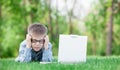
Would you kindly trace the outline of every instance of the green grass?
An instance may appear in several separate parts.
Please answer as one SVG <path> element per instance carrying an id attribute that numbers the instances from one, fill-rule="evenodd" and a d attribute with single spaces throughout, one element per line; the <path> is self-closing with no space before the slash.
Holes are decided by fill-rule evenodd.
<path id="1" fill-rule="evenodd" d="M 54 63 L 46 64 L 41 64 L 37 62 L 24 63 L 16 62 L 12 59 L 0 59 L 0 70 L 120 70 L 120 56 L 115 56 L 105 57 L 93 56 L 89 56 L 88 55 L 87 60 L 85 63 L 71 64 L 66 64 L 56 63 L 58 62 Z"/>

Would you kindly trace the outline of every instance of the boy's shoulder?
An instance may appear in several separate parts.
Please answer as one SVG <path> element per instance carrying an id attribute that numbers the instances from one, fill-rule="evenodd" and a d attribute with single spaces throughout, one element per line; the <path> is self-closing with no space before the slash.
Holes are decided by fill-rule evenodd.
<path id="1" fill-rule="evenodd" d="M 24 40 L 19 44 L 22 46 L 26 46 L 26 40 Z"/>
<path id="2" fill-rule="evenodd" d="M 52 48 L 52 43 L 50 41 L 48 44 L 49 49 L 50 48 Z"/>

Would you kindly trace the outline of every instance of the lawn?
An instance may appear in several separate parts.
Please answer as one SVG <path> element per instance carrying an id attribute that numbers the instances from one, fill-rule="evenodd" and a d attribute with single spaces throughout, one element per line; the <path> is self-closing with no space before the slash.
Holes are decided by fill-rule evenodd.
<path id="1" fill-rule="evenodd" d="M 85 63 L 69 64 L 63 64 L 59 63 L 55 62 L 57 63 L 42 64 L 41 64 L 38 62 L 22 63 L 16 62 L 12 59 L 0 59 L 0 70 L 120 70 L 120 56 L 111 56 L 107 57 L 93 56 L 89 56 L 88 55 L 87 60 Z"/>

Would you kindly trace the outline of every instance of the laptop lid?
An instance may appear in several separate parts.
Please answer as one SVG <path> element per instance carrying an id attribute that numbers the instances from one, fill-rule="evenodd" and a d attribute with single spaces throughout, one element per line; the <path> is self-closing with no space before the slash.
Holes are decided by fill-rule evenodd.
<path id="1" fill-rule="evenodd" d="M 59 38 L 59 42 L 58 57 L 58 62 L 66 62 L 70 63 L 68 62 L 72 63 L 81 62 L 85 62 L 86 61 L 86 57 L 87 43 L 87 36 L 72 35 L 60 35 Z"/>

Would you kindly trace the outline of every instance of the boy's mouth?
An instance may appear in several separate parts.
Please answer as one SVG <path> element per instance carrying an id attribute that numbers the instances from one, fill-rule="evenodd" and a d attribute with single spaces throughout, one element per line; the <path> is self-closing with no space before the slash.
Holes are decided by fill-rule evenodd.
<path id="1" fill-rule="evenodd" d="M 39 49 L 41 47 L 34 47 L 35 49 Z"/>

